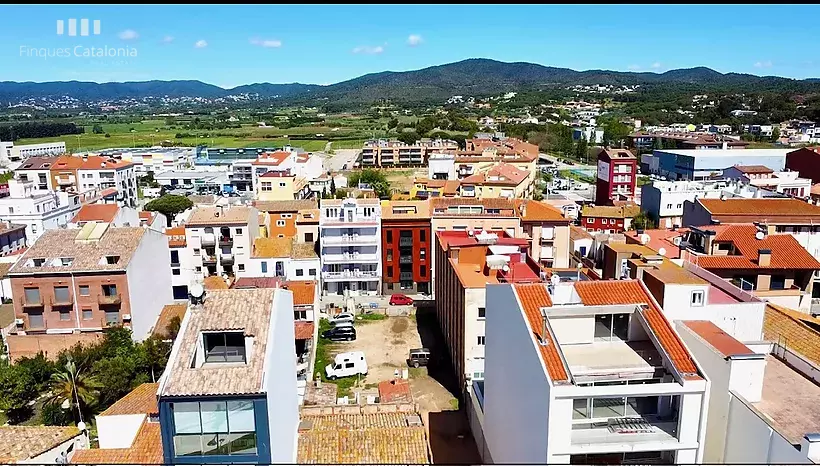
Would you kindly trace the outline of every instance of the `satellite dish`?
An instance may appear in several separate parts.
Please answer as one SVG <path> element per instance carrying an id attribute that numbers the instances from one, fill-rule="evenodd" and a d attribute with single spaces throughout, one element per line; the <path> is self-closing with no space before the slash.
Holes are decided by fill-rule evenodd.
<path id="1" fill-rule="evenodd" d="M 551 285 L 556 286 L 560 283 L 560 278 L 557 274 L 553 274 L 550 278 L 550 281 Z"/>
<path id="2" fill-rule="evenodd" d="M 87 427 L 85 423 L 81 421 L 77 424 L 77 428 L 81 431 L 85 431 Z"/>
<path id="3" fill-rule="evenodd" d="M 758 240 L 762 240 L 765 238 L 765 234 L 761 231 L 759 231 L 755 233 L 755 238 Z"/>
<path id="4" fill-rule="evenodd" d="M 662 247 L 658 250 L 659 255 L 664 256 L 665 256 L 666 252 L 666 249 Z"/>
<path id="5" fill-rule="evenodd" d="M 504 265 L 502 268 L 502 269 L 505 273 L 510 271 L 510 267 L 508 265 Z"/>
<path id="6" fill-rule="evenodd" d="M 201 283 L 194 283 L 191 287 L 189 291 L 192 297 L 199 298 L 200 298 L 204 295 L 204 291 L 205 291 Z"/>

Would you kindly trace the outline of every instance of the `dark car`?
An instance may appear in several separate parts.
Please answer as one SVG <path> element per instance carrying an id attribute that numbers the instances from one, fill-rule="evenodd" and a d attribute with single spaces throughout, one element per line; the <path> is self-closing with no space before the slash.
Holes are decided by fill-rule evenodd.
<path id="1" fill-rule="evenodd" d="M 356 340 L 356 331 L 354 327 L 350 326 L 343 326 L 341 327 L 334 327 L 327 330 L 322 333 L 322 337 L 334 341 L 351 341 Z"/>
<path id="2" fill-rule="evenodd" d="M 421 366 L 428 366 L 430 360 L 431 354 L 429 349 L 425 348 L 420 348 L 416 349 L 411 349 L 407 361 L 408 366 L 411 366 L 417 368 Z"/>

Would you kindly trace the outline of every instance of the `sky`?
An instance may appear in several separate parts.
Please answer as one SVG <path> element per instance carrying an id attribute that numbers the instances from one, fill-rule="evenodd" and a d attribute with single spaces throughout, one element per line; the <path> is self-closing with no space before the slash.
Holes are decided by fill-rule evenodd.
<path id="1" fill-rule="evenodd" d="M 380 71 L 406 71 L 473 58 L 488 58 L 508 62 L 522 61 L 578 70 L 596 69 L 661 72 L 671 69 L 705 66 L 721 71 L 802 78 L 820 77 L 820 58 L 811 52 L 817 36 L 812 27 L 796 27 L 792 19 L 818 17 L 818 5 L 685 5 L 412 5 L 310 5 L 168 5 L 164 6 L 30 5 L 0 7 L 0 81 L 92 81 L 96 82 L 193 79 L 227 88 L 256 82 L 329 84 Z M 81 36 L 81 18 L 89 19 L 89 35 Z M 77 19 L 77 35 L 69 35 L 69 19 Z M 87 56 L 108 47 L 110 56 Z M 99 35 L 93 35 L 95 19 L 100 23 Z M 63 20 L 63 34 L 58 36 L 58 21 Z"/>

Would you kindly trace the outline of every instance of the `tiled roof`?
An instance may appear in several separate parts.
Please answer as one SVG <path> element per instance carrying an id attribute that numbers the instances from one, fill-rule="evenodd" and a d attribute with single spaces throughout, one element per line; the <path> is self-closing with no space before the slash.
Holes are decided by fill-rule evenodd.
<path id="1" fill-rule="evenodd" d="M 55 157 L 30 157 L 23 161 L 19 167 L 14 171 L 27 170 L 49 170 L 52 165 L 57 161 L 58 157 Z"/>
<path id="2" fill-rule="evenodd" d="M 510 164 L 500 163 L 487 170 L 476 173 L 461 180 L 461 184 L 479 184 L 513 186 L 517 186 L 527 179 L 531 173 L 520 169 Z"/>
<path id="3" fill-rule="evenodd" d="M 0 279 L 5 278 L 7 275 L 9 271 L 14 264 L 13 262 L 3 262 L 5 263 L 0 263 Z"/>
<path id="4" fill-rule="evenodd" d="M 316 281 L 303 280 L 295 281 L 286 281 L 285 284 L 289 290 L 293 293 L 293 302 L 294 306 L 302 306 L 313 305 L 315 302 L 316 288 Z"/>
<path id="5" fill-rule="evenodd" d="M 98 241 L 86 242 L 79 242 L 74 240 L 82 230 L 76 229 L 64 229 L 46 230 L 38 240 L 34 243 L 11 269 L 10 274 L 87 272 L 91 271 L 118 271 L 125 270 L 141 242 L 143 237 L 150 230 L 140 227 L 109 227 Z M 48 265 L 50 261 L 61 258 L 73 258 L 71 265 L 60 266 Z M 28 259 L 45 258 L 47 263 L 40 267 L 26 266 Z M 106 263 L 106 256 L 120 256 L 116 264 L 110 264 Z"/>
<path id="6" fill-rule="evenodd" d="M 168 238 L 169 247 L 185 247 L 187 243 L 185 231 L 185 226 L 179 226 L 172 228 L 165 228 L 165 234 Z"/>
<path id="7" fill-rule="evenodd" d="M 564 217 L 561 211 L 553 206 L 540 201 L 519 199 L 513 199 L 514 204 L 518 210 L 519 215 L 522 221 L 527 222 L 560 221 L 569 223 L 571 221 Z"/>
<path id="8" fill-rule="evenodd" d="M 809 218 L 817 219 L 820 215 L 820 206 L 815 206 L 803 201 L 795 199 L 709 199 L 701 198 L 696 201 L 702 204 L 713 216 L 748 217 L 748 222 L 755 221 L 770 221 L 775 222 L 783 218 L 802 218 L 808 223 Z"/>
<path id="9" fill-rule="evenodd" d="M 610 148 L 601 149 L 601 153 L 605 153 L 611 160 L 620 160 L 635 159 L 636 157 L 629 149 Z"/>
<path id="10" fill-rule="evenodd" d="M 39 352 L 43 352 L 45 357 L 50 360 L 56 360 L 60 352 L 68 349 L 79 343 L 84 345 L 88 345 L 97 341 L 103 337 L 103 333 L 81 333 L 75 334 L 72 333 L 68 334 L 50 334 L 28 335 L 7 335 L 6 342 L 8 346 L 11 361 L 14 362 L 20 358 L 25 357 L 35 357 Z"/>
<path id="11" fill-rule="evenodd" d="M 378 383 L 379 403 L 395 403 L 399 402 L 404 403 L 408 403 L 413 401 L 412 393 L 411 393 L 409 381 L 402 379 L 393 379 Z"/>
<path id="12" fill-rule="evenodd" d="M 178 352 L 176 358 L 168 363 L 167 376 L 161 388 L 161 396 L 252 394 L 262 393 L 263 372 L 272 305 L 276 290 L 265 288 L 253 289 L 211 290 L 206 293 L 204 304 L 200 307 L 193 307 L 188 310 L 181 334 L 177 337 L 173 350 Z M 246 355 L 246 364 L 215 365 L 210 367 L 192 368 L 190 364 L 195 353 L 200 332 L 212 330 L 242 330 L 245 336 L 252 336 L 254 340 L 251 351 Z"/>
<path id="13" fill-rule="evenodd" d="M 158 414 L 157 395 L 158 383 L 143 383 L 120 399 L 97 416 L 131 415 L 132 414 Z"/>
<path id="14" fill-rule="evenodd" d="M 203 278 L 203 286 L 205 290 L 226 290 L 230 288 L 229 284 L 221 276 L 215 275 L 211 275 Z"/>
<path id="15" fill-rule="evenodd" d="M 12 463 L 26 460 L 44 453 L 79 435 L 80 431 L 75 426 L 0 426 L 0 461 Z M 48 462 L 54 458 L 47 458 Z"/>
<path id="16" fill-rule="evenodd" d="M 251 257 L 256 258 L 273 258 L 290 257 L 293 247 L 294 239 L 290 237 L 276 238 L 278 237 L 259 237 L 254 240 L 253 251 Z"/>
<path id="17" fill-rule="evenodd" d="M 581 217 L 608 218 L 632 218 L 636 216 L 640 213 L 640 206 L 631 205 L 627 206 L 601 206 L 587 205 L 582 208 L 581 213 Z"/>
<path id="18" fill-rule="evenodd" d="M 319 258 L 315 250 L 315 245 L 311 243 L 299 243 L 294 240 L 291 252 L 291 259 L 314 259 Z"/>
<path id="19" fill-rule="evenodd" d="M 736 165 L 732 167 L 743 173 L 748 174 L 759 174 L 774 173 L 774 170 L 766 166 L 762 165 Z"/>
<path id="20" fill-rule="evenodd" d="M 535 338 L 535 343 L 539 349 L 542 358 L 552 382 L 569 382 L 569 376 L 556 346 L 558 342 L 552 341 L 550 334 L 543 334 L 543 317 L 539 308 L 552 306 L 552 302 L 544 284 L 519 284 L 514 286 L 517 295 Z M 546 341 L 546 345 L 539 344 L 539 339 Z"/>
<path id="21" fill-rule="evenodd" d="M 691 272 L 671 262 L 665 262 L 661 267 L 655 266 L 644 270 L 644 274 L 650 274 L 662 283 L 669 284 L 683 284 L 708 285 L 708 282 Z"/>
<path id="22" fill-rule="evenodd" d="M 816 364 L 820 364 L 820 319 L 812 317 L 808 314 L 769 303 L 765 309 L 763 328 L 763 338 L 768 341 L 776 342 L 800 354 Z"/>
<path id="23" fill-rule="evenodd" d="M 570 225 L 570 239 L 574 241 L 586 239 L 593 239 L 592 235 L 583 228 L 574 225 Z"/>
<path id="24" fill-rule="evenodd" d="M 114 220 L 119 210 L 119 206 L 115 204 L 84 204 L 70 222 L 74 223 L 95 221 L 111 223 Z"/>
<path id="25" fill-rule="evenodd" d="M 320 213 L 319 209 L 315 208 L 309 209 L 301 209 L 298 211 L 298 215 L 296 219 L 296 224 L 309 224 L 313 223 L 318 225 L 319 221 Z"/>
<path id="26" fill-rule="evenodd" d="M 134 165 L 130 162 L 107 157 L 95 156 L 88 156 L 86 157 L 82 157 L 83 162 L 79 169 L 82 170 L 104 170 L 125 168 Z"/>
<path id="27" fill-rule="evenodd" d="M 217 199 L 217 196 L 213 195 L 190 195 L 186 197 L 196 205 L 214 205 Z"/>
<path id="28" fill-rule="evenodd" d="M 741 255 L 718 255 L 698 256 L 695 262 L 698 266 L 708 269 L 790 269 L 809 270 L 820 269 L 820 263 L 804 248 L 797 241 L 792 235 L 780 234 L 767 235 L 763 240 L 756 239 L 755 235 L 758 230 L 754 225 L 724 225 L 708 227 L 716 232 L 714 242 L 731 242 Z M 771 250 L 770 264 L 766 267 L 758 265 L 758 252 L 761 248 Z"/>
<path id="29" fill-rule="evenodd" d="M 52 170 L 73 170 L 77 169 L 81 167 L 83 163 L 82 157 L 76 156 L 66 155 L 62 155 L 57 159 L 51 167 Z"/>
<path id="30" fill-rule="evenodd" d="M 181 321 L 187 310 L 187 304 L 170 304 L 164 306 L 156 322 L 152 331 L 152 334 L 157 336 L 164 337 L 168 329 L 169 324 L 174 317 L 179 317 Z"/>
<path id="31" fill-rule="evenodd" d="M 294 321 L 295 340 L 305 340 L 313 338 L 314 328 L 314 322 Z"/>
<path id="32" fill-rule="evenodd" d="M 408 426 L 407 413 L 391 413 L 357 414 L 337 414 L 310 416 L 302 416 L 302 424 L 311 423 L 310 429 L 301 429 L 299 433 L 297 463 L 305 464 L 431 464 L 425 426 Z"/>
<path id="33" fill-rule="evenodd" d="M 642 309 L 640 312 L 644 318 L 650 330 L 654 333 L 656 338 L 663 350 L 668 356 L 675 367 L 684 379 L 693 380 L 701 379 L 693 359 L 679 337 L 674 331 L 670 323 L 659 309 L 654 307 Z"/>
<path id="34" fill-rule="evenodd" d="M 274 152 L 269 152 L 261 154 L 255 161 L 251 162 L 254 165 L 269 165 L 278 166 L 290 157 L 290 153 L 285 151 L 276 151 Z"/>
<path id="35" fill-rule="evenodd" d="M 654 305 L 651 299 L 641 286 L 637 280 L 606 280 L 602 281 L 579 281 L 574 283 L 575 289 L 584 305 L 590 306 L 611 305 L 642 304 L 648 304 L 654 308 Z"/>
<path id="36" fill-rule="evenodd" d="M 422 220 L 430 218 L 430 210 L 428 201 L 416 201 L 409 200 L 405 201 L 392 201 L 383 203 L 381 208 L 382 212 L 381 216 L 382 220 Z"/>
<path id="37" fill-rule="evenodd" d="M 277 277 L 241 277 L 234 282 L 231 288 L 235 289 L 250 288 L 276 288 L 280 287 L 284 284 L 281 278 Z"/>
<path id="38" fill-rule="evenodd" d="M 725 357 L 748 354 L 755 354 L 748 347 L 731 336 L 718 327 L 712 321 L 699 320 L 695 321 L 682 321 L 686 326 L 710 345 L 718 352 Z"/>
<path id="39" fill-rule="evenodd" d="M 77 450 L 71 460 L 72 464 L 94 465 L 107 464 L 126 464 L 133 465 L 138 464 L 145 465 L 160 464 L 164 463 L 160 422 L 150 422 L 146 419 L 138 431 L 130 448 L 104 449 L 89 449 Z"/>
<path id="40" fill-rule="evenodd" d="M 448 180 L 444 182 L 442 192 L 443 195 L 449 195 L 447 194 L 453 195 L 457 194 L 459 188 L 462 183 L 458 180 Z"/>
<path id="41" fill-rule="evenodd" d="M 12 231 L 23 230 L 27 227 L 23 224 L 13 224 L 9 222 L 0 222 L 0 235 L 3 235 L 12 232 Z"/>
<path id="42" fill-rule="evenodd" d="M 186 227 L 197 226 L 220 225 L 244 225 L 249 223 L 253 215 L 255 216 L 257 212 L 252 212 L 251 208 L 243 206 L 232 206 L 223 209 L 218 207 L 202 207 L 195 209 L 187 220 Z"/>
<path id="43" fill-rule="evenodd" d="M 458 198 L 434 198 L 429 201 L 434 216 L 440 216 L 455 215 L 447 211 L 447 207 L 466 206 L 482 206 L 486 209 L 498 209 L 510 216 L 515 216 L 514 205 L 510 199 L 496 198 L 487 198 L 483 199 L 465 198 L 460 197 Z M 444 209 L 444 212 L 436 212 L 440 209 Z"/>
<path id="44" fill-rule="evenodd" d="M 156 217 L 156 212 L 146 211 L 139 211 L 138 215 L 141 220 L 144 220 L 151 224 L 152 220 Z"/>
<path id="45" fill-rule="evenodd" d="M 645 245 L 655 251 L 659 251 L 662 247 L 665 251 L 664 256 L 670 258 L 680 258 L 680 250 L 679 246 L 675 245 L 673 241 L 674 238 L 681 238 L 690 230 L 687 228 L 677 228 L 676 230 L 658 229 L 653 229 L 643 230 L 643 234 L 647 235 L 650 239 Z M 641 243 L 641 238 L 636 231 L 624 233 L 629 243 Z"/>

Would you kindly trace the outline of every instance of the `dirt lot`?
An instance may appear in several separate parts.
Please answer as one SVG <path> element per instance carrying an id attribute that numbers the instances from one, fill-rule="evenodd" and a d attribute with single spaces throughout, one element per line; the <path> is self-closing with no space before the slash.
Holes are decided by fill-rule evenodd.
<path id="1" fill-rule="evenodd" d="M 388 169 L 384 170 L 388 181 L 392 189 L 397 189 L 403 192 L 408 191 L 412 188 L 414 176 L 415 177 L 423 178 L 428 176 L 427 168 L 426 167 L 422 169 Z"/>

